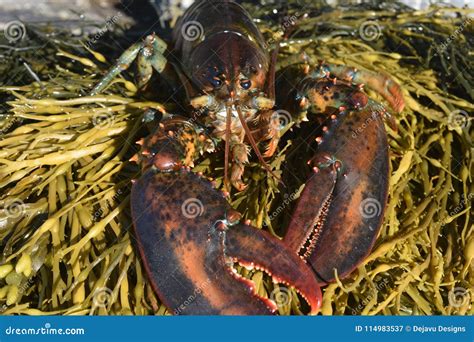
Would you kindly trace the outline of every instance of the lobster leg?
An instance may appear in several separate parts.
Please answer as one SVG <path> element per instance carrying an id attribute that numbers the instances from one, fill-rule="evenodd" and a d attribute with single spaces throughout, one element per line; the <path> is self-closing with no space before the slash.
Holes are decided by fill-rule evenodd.
<path id="1" fill-rule="evenodd" d="M 266 271 L 277 282 L 283 282 L 297 288 L 311 306 L 312 314 L 318 311 L 321 299 L 321 292 L 315 276 L 309 267 L 283 243 L 264 232 L 238 223 L 239 215 L 231 209 L 222 192 L 215 189 L 209 181 L 183 167 L 189 157 L 198 154 L 201 134 L 188 123 L 175 119 L 163 122 L 157 132 L 142 142 L 143 149 L 139 155 L 143 166 L 143 175 L 133 183 L 131 198 L 132 214 L 139 249 L 152 286 L 165 305 L 175 314 L 226 314 L 230 315 L 271 314 L 277 309 L 271 300 L 259 297 L 252 282 L 238 275 L 232 267 L 238 263 L 247 267 L 252 265 Z"/>
<path id="2" fill-rule="evenodd" d="M 165 67 L 167 61 L 163 54 L 167 46 L 164 41 L 154 34 L 148 36 L 141 42 L 135 43 L 122 54 L 114 65 L 110 69 L 107 73 L 91 91 L 89 95 L 95 95 L 103 91 L 111 82 L 115 77 L 123 71 L 128 69 L 133 61 L 138 58 L 138 79 L 139 87 L 141 87 L 147 83 L 151 77 L 154 68 L 159 73 L 161 73 Z"/>
<path id="3" fill-rule="evenodd" d="M 385 98 L 396 112 L 401 112 L 404 107 L 404 102 L 401 90 L 398 84 L 393 81 L 389 76 L 382 74 L 378 74 L 363 70 L 357 70 L 356 68 L 340 65 L 322 63 L 319 68 L 313 72 L 310 76 L 314 78 L 318 78 L 327 77 L 328 75 L 332 75 L 339 79 L 349 82 L 366 86 L 377 92 Z"/>
<path id="4" fill-rule="evenodd" d="M 383 209 L 387 201 L 389 167 L 387 138 L 383 122 L 383 107 L 371 100 L 359 90 L 340 82 L 337 84 L 325 79 L 318 80 L 310 79 L 303 82 L 300 90 L 310 102 L 304 106 L 313 107 L 329 116 L 322 135 L 316 138 L 318 145 L 317 152 L 309 163 L 315 171 L 308 181 L 298 201 L 287 232 L 284 242 L 310 264 L 321 282 L 330 282 L 334 280 L 336 271 L 340 277 L 347 275 L 364 259 L 374 243 L 383 219 Z"/>
<path id="5" fill-rule="evenodd" d="M 362 91 L 357 92 L 349 85 L 356 84 L 361 89 L 364 85 L 377 92 L 384 97 L 393 109 L 397 112 L 401 112 L 405 105 L 400 86 L 389 77 L 387 75 L 379 74 L 346 66 L 333 64 L 321 63 L 319 67 L 310 72 L 309 64 L 305 64 L 304 72 L 308 75 L 297 86 L 296 100 L 299 101 L 299 114 L 293 117 L 296 122 L 307 121 L 307 111 L 322 113 L 326 112 L 329 107 L 345 109 L 353 109 L 358 110 L 366 105 L 368 100 L 367 96 Z M 265 157 L 270 157 L 275 152 L 279 139 L 279 129 L 275 129 L 278 125 L 281 113 L 277 110 L 274 115 L 277 120 L 273 120 L 268 131 L 267 140 L 269 140 Z M 396 130 L 395 122 L 381 105 L 379 105 L 379 110 L 389 121 L 390 126 Z M 291 98 L 294 94 L 283 89 L 284 94 L 283 98 Z M 292 107 L 290 111 L 294 111 L 294 103 L 283 103 L 282 107 Z M 340 87 L 332 87 L 337 84 L 346 86 L 344 89 Z M 284 84 L 283 88 L 293 87 L 289 84 Z M 284 122 L 290 118 L 283 117 Z M 291 66 L 284 70 L 292 69 Z"/>

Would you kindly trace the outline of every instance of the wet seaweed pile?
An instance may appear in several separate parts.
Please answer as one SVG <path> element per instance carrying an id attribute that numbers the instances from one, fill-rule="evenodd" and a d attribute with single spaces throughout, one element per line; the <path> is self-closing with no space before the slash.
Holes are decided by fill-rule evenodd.
<path id="1" fill-rule="evenodd" d="M 145 99 L 135 88 L 131 71 L 117 78 L 104 94 L 90 97 L 87 93 L 112 62 L 97 51 L 119 54 L 99 39 L 91 50 L 84 37 L 73 38 L 50 27 L 27 27 L 21 38 L 14 41 L 5 36 L 0 46 L 0 100 L 0 227 L 2 258 L 0 268 L 0 302 L 2 314 L 166 314 L 166 310 L 152 291 L 135 248 L 129 209 L 130 180 L 139 176 L 139 167 L 127 161 L 136 151 L 135 141 L 147 133 L 144 108 L 153 108 L 165 116 L 176 110 L 176 106 Z M 407 106 L 402 113 L 394 116 L 398 129 L 387 128 L 390 142 L 391 164 L 390 194 L 384 224 L 372 253 L 351 277 L 325 287 L 322 314 L 407 314 L 473 314 L 474 232 L 471 207 L 474 191 L 472 183 L 473 151 L 472 111 L 474 30 L 469 10 L 433 7 L 424 11 L 414 11 L 397 4 L 331 8 L 302 0 L 281 5 L 270 3 L 261 6 L 244 4 L 257 19 L 270 47 L 288 30 L 291 37 L 281 45 L 278 68 L 301 61 L 302 53 L 314 64 L 321 60 L 389 74 L 402 85 Z M 232 203 L 255 226 L 279 234 L 296 196 L 287 196 L 256 162 L 252 162 L 245 175 L 249 188 L 231 196 Z M 292 289 L 277 287 L 259 272 L 242 269 L 241 273 L 256 282 L 259 294 L 271 297 L 277 302 L 280 314 L 299 314 L 300 299 Z M 194 169 L 221 182 L 223 172 L 221 152 L 203 158 Z M 270 163 L 275 170 L 280 170 L 294 141 L 285 142 Z"/>

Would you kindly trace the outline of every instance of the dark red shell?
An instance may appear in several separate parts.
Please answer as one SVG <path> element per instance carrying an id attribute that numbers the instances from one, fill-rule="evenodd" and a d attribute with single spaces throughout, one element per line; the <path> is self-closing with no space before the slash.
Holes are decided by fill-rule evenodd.
<path id="1" fill-rule="evenodd" d="M 175 173 L 156 173 L 150 169 L 134 183 L 131 196 L 132 215 L 139 248 L 146 269 L 154 289 L 166 306 L 175 314 L 213 315 L 217 314 L 240 315 L 273 314 L 271 303 L 255 296 L 249 282 L 238 278 L 232 271 L 227 264 L 233 257 L 248 264 L 253 263 L 265 269 L 275 277 L 296 287 L 303 293 L 312 307 L 314 314 L 319 309 L 321 294 L 316 278 L 309 267 L 280 241 L 266 233 L 244 225 L 227 226 L 226 213 L 231 211 L 221 192 L 214 189 L 209 181 L 187 171 Z"/>

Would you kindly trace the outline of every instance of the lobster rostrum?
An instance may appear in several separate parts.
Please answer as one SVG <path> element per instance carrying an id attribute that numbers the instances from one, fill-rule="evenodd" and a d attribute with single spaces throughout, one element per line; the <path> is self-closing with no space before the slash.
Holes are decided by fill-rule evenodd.
<path id="1" fill-rule="evenodd" d="M 142 176 L 133 183 L 131 198 L 132 214 L 139 250 L 153 288 L 165 305 L 175 314 L 272 314 L 277 308 L 274 301 L 258 296 L 253 282 L 239 275 L 236 265 L 263 270 L 276 282 L 294 287 L 310 306 L 310 313 L 317 313 L 321 303 L 320 286 L 350 273 L 369 253 L 383 220 L 383 208 L 387 200 L 389 168 L 387 139 L 383 120 L 387 110 L 363 93 L 361 84 L 371 88 L 383 96 L 396 111 L 402 111 L 404 104 L 399 86 L 388 77 L 344 66 L 321 63 L 313 67 L 307 64 L 297 69 L 298 84 L 289 91 L 275 86 L 275 67 L 278 51 L 267 52 L 263 37 L 246 11 L 235 2 L 222 0 L 196 1 L 181 17 L 173 31 L 173 40 L 169 45 L 154 34 L 130 47 L 92 91 L 92 95 L 103 91 L 118 74 L 138 59 L 138 85 L 145 88 L 154 70 L 164 76 L 169 65 L 184 86 L 190 107 L 202 114 L 197 121 L 187 116 L 171 115 L 160 121 L 154 133 L 139 141 L 142 150 L 131 159 L 141 164 Z M 241 192 L 246 186 L 242 177 L 251 150 L 270 175 L 275 176 L 266 161 L 277 149 L 280 136 L 280 120 L 275 114 L 274 108 L 286 108 L 296 122 L 311 120 L 309 113 L 318 113 L 325 118 L 322 134 L 317 136 L 318 149 L 308 162 L 311 172 L 297 203 L 284 239 L 280 240 L 263 231 L 241 222 L 241 215 L 228 204 L 226 197 L 233 188 Z M 203 154 L 216 152 L 220 144 L 224 144 L 224 192 L 215 188 L 213 182 L 191 171 L 194 161 Z M 365 127 L 355 141 L 352 131 L 361 126 Z M 262 153 L 259 148 L 263 143 L 266 148 Z M 175 57 L 175 62 L 164 56 Z"/>

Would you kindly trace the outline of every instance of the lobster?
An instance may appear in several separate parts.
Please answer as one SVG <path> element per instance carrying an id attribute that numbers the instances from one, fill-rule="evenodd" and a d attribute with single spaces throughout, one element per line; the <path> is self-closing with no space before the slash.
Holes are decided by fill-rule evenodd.
<path id="1" fill-rule="evenodd" d="M 141 165 L 141 177 L 133 182 L 131 197 L 131 210 L 139 250 L 153 289 L 165 305 L 175 314 L 213 314 L 239 315 L 272 314 L 278 309 L 274 301 L 257 294 L 254 283 L 238 274 L 235 265 L 264 270 L 275 282 L 294 287 L 310 306 L 309 314 L 317 314 L 322 303 L 321 286 L 348 275 L 362 262 L 371 249 L 383 221 L 383 209 L 387 201 L 389 169 L 387 137 L 383 121 L 387 111 L 363 92 L 361 85 L 373 89 L 386 99 L 395 111 L 400 112 L 404 105 L 400 87 L 387 76 L 338 65 L 323 63 L 296 69 L 297 84 L 289 90 L 276 86 L 276 67 L 278 48 L 268 52 L 263 37 L 248 12 L 232 0 L 196 1 L 178 21 L 169 44 L 154 33 L 134 44 L 121 55 L 115 64 L 93 89 L 91 95 L 104 91 L 114 78 L 137 60 L 139 88 L 147 88 L 154 71 L 166 78 L 170 68 L 185 89 L 187 112 L 182 115 L 170 115 L 161 120 L 152 134 L 139 141 L 140 151 L 131 159 Z M 240 220 L 242 215 L 230 206 L 227 199 L 232 191 L 242 191 L 247 186 L 242 177 L 252 151 L 262 167 L 279 180 L 267 162 L 274 155 L 281 137 L 281 126 L 274 108 L 286 108 L 295 122 L 309 121 L 309 113 L 319 113 L 325 119 L 321 134 L 316 137 L 317 149 L 308 162 L 310 174 L 296 205 L 283 241 Z M 224 144 L 224 173 L 223 192 L 206 178 L 191 171 L 194 162 L 204 154 L 217 153 Z M 364 127 L 359 136 L 354 137 L 354 127 Z M 259 151 L 263 143 L 266 150 Z"/>

